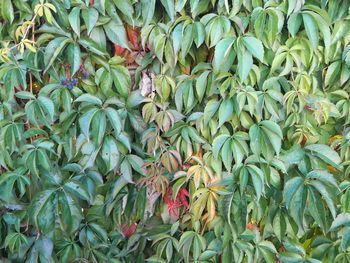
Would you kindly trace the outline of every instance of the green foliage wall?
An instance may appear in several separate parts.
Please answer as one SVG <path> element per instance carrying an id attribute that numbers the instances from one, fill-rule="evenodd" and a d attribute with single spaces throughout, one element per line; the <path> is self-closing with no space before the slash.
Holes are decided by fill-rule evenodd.
<path id="1" fill-rule="evenodd" d="M 35 0 L 0 0 L 0 262 L 165 262 L 350 262 L 350 184 L 349 175 L 350 139 L 349 118 L 350 100 L 350 2 L 345 0 Z"/>

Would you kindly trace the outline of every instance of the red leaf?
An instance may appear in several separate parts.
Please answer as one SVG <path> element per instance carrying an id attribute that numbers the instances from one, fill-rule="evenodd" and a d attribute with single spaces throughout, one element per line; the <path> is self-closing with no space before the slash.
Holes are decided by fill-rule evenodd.
<path id="1" fill-rule="evenodd" d="M 182 204 L 178 202 L 173 200 L 171 196 L 172 192 L 172 189 L 170 188 L 167 193 L 164 197 L 164 201 L 167 205 L 168 207 L 168 211 L 170 215 L 172 214 L 176 216 L 178 216 L 177 212 L 176 212 L 175 208 L 183 206 L 182 205 Z"/>
<path id="2" fill-rule="evenodd" d="M 90 6 L 94 5 L 94 0 L 90 0 L 89 6 L 90 4 Z"/>
<path id="3" fill-rule="evenodd" d="M 121 55 L 125 50 L 126 49 L 116 44 L 114 44 L 115 52 L 115 54 L 113 55 L 117 56 L 121 56 Z"/>
<path id="4" fill-rule="evenodd" d="M 186 197 L 190 196 L 189 195 L 189 192 L 184 188 L 180 188 L 178 194 L 176 198 L 176 202 L 180 203 L 181 204 L 187 208 L 189 207 L 189 205 Z"/>
<path id="5" fill-rule="evenodd" d="M 129 226 L 125 224 L 122 224 L 120 227 L 123 235 L 127 238 L 128 238 L 136 231 L 137 225 L 136 223 L 133 223 Z"/>
<path id="6" fill-rule="evenodd" d="M 128 24 L 126 28 L 127 30 L 127 32 L 128 38 L 131 43 L 134 47 L 136 47 L 138 42 L 139 30 L 140 32 L 139 28 L 129 26 Z"/>

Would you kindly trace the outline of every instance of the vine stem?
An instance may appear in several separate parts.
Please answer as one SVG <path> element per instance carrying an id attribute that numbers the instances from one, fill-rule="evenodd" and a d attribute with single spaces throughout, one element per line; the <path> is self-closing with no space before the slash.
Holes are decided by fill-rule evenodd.
<path id="1" fill-rule="evenodd" d="M 34 22 L 37 16 L 38 16 L 38 12 L 36 12 L 33 17 L 31 21 L 30 19 L 30 23 L 26 29 L 26 30 L 20 42 L 16 44 L 8 49 L 8 52 L 10 52 L 14 49 L 18 47 L 26 38 L 31 28 L 33 28 L 33 34 L 32 38 L 34 43 Z"/>

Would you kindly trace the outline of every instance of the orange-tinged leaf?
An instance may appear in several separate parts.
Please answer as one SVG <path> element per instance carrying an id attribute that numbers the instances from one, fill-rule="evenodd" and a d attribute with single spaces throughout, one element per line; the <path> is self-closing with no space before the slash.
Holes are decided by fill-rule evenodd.
<path id="1" fill-rule="evenodd" d="M 328 171 L 332 173 L 339 173 L 339 172 L 335 167 L 331 166 L 327 166 Z"/>
<path id="2" fill-rule="evenodd" d="M 126 49 L 116 44 L 114 44 L 114 47 L 115 51 L 114 56 L 121 56 L 125 50 Z"/>
<path id="3" fill-rule="evenodd" d="M 137 47 L 139 35 L 140 29 L 135 27 L 133 27 L 129 25 L 127 25 L 126 29 L 128 37 L 129 40 L 134 47 Z"/>

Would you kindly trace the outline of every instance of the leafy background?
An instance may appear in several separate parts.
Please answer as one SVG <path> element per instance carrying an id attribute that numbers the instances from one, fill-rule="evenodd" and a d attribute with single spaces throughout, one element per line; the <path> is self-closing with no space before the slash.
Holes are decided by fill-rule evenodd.
<path id="1" fill-rule="evenodd" d="M 350 262 L 350 183 L 349 178 L 350 132 L 349 127 L 350 23 L 349 0 L 139 0 L 1 0 L 0 5 L 0 166 L 0 262 L 311 262 Z"/>

